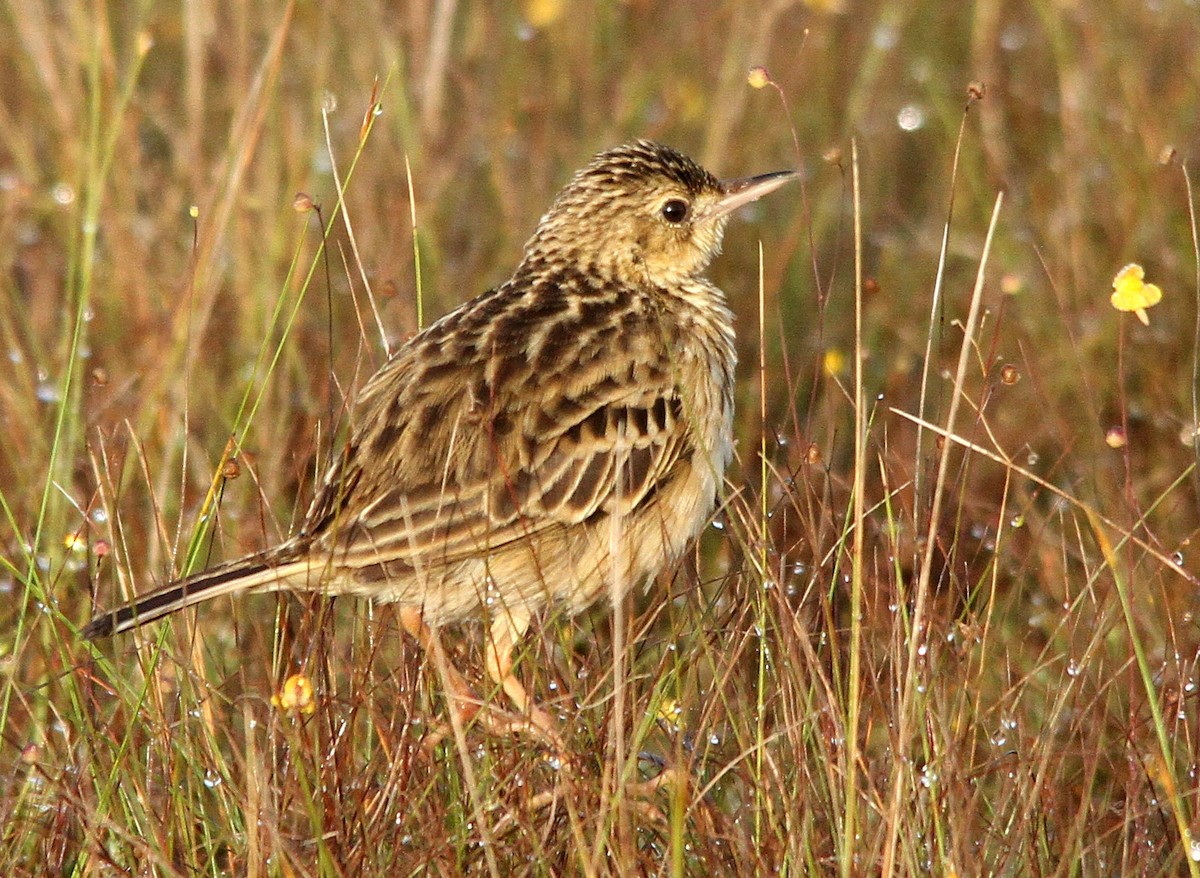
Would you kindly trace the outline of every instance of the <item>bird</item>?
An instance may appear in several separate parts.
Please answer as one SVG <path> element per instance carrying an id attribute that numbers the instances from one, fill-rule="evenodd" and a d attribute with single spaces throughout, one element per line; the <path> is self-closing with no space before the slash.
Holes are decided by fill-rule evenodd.
<path id="1" fill-rule="evenodd" d="M 88 640 L 114 635 L 221 595 L 290 590 L 362 597 L 398 605 L 401 625 L 428 652 L 440 626 L 479 618 L 485 622 L 485 672 L 533 728 L 554 737 L 555 721 L 535 703 L 514 671 L 515 653 L 531 622 L 549 606 L 570 617 L 606 597 L 616 600 L 680 557 L 710 519 L 733 448 L 735 341 L 733 317 L 724 293 L 703 274 L 721 248 L 726 222 L 735 211 L 797 177 L 793 170 L 722 181 L 679 150 L 639 139 L 599 153 L 570 179 L 537 225 L 509 279 L 457 307 L 400 346 L 359 392 L 347 438 L 330 466 L 297 533 L 276 546 L 167 583 L 91 620 L 80 632 Z M 461 674 L 449 668 L 450 710 L 480 704 Z"/>

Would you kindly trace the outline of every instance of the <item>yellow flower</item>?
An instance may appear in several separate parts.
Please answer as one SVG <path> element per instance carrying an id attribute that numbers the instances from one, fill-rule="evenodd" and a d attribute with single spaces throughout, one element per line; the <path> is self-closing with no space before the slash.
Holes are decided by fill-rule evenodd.
<path id="1" fill-rule="evenodd" d="M 1112 306 L 1120 311 L 1133 311 L 1144 325 L 1150 325 L 1146 309 L 1155 305 L 1162 299 L 1162 291 L 1157 285 L 1144 283 L 1145 272 L 1141 265 L 1131 262 L 1119 271 L 1113 281 L 1113 292 L 1111 299 Z"/>
<path id="2" fill-rule="evenodd" d="M 668 696 L 659 703 L 657 711 L 657 719 L 664 721 L 678 728 L 682 725 L 683 710 L 676 699 Z"/>
<path id="3" fill-rule="evenodd" d="M 1021 275 L 1010 272 L 1001 275 L 1000 288 L 1003 295 L 1019 295 L 1024 289 L 1025 285 L 1024 280 Z"/>
<path id="4" fill-rule="evenodd" d="M 754 66 L 749 71 L 747 81 L 752 88 L 761 89 L 767 86 L 771 81 L 770 76 L 765 67 L 759 66 Z"/>
<path id="5" fill-rule="evenodd" d="M 316 708 L 313 685 L 309 679 L 303 674 L 294 674 L 285 681 L 280 692 L 272 696 L 271 701 L 272 705 L 284 711 L 311 714 L 315 712 Z"/>
<path id="6" fill-rule="evenodd" d="M 846 355 L 839 348 L 830 348 L 825 352 L 823 360 L 823 370 L 828 377 L 835 377 L 843 373 L 846 368 Z"/>
<path id="7" fill-rule="evenodd" d="M 564 10 L 565 3 L 561 0 L 528 0 L 524 5 L 525 17 L 530 26 L 538 29 L 546 27 L 552 24 L 560 18 Z"/>

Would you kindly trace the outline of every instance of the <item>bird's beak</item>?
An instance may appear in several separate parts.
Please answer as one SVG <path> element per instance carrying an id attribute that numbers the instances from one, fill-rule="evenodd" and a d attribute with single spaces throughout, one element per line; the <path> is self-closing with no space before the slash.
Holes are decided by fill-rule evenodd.
<path id="1" fill-rule="evenodd" d="M 799 173 L 794 171 L 779 171 L 751 177 L 720 181 L 722 197 L 709 208 L 708 218 L 713 219 L 724 216 L 748 204 L 773 191 L 788 182 L 799 177 Z"/>

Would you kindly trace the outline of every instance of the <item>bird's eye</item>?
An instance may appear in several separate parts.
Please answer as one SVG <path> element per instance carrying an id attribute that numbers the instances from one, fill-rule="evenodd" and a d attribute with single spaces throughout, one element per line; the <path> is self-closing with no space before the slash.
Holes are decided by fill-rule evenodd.
<path id="1" fill-rule="evenodd" d="M 661 214 L 666 221 L 675 224 L 683 222 L 687 217 L 689 213 L 689 205 L 687 201 L 680 199 L 670 199 L 663 204 L 661 208 Z"/>

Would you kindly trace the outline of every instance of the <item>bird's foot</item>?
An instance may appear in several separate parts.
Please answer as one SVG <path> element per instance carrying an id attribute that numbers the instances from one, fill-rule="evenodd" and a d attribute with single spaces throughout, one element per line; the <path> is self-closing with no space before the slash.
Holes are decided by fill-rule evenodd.
<path id="1" fill-rule="evenodd" d="M 531 704 L 525 714 L 515 714 L 483 701 L 473 694 L 459 692 L 450 699 L 453 714 L 450 720 L 442 722 L 423 736 L 420 746 L 423 752 L 430 754 L 448 737 L 455 738 L 455 724 L 465 732 L 472 724 L 497 737 L 528 736 L 550 749 L 561 766 L 570 762 L 569 752 L 559 730 L 557 722 L 544 710 Z"/>

